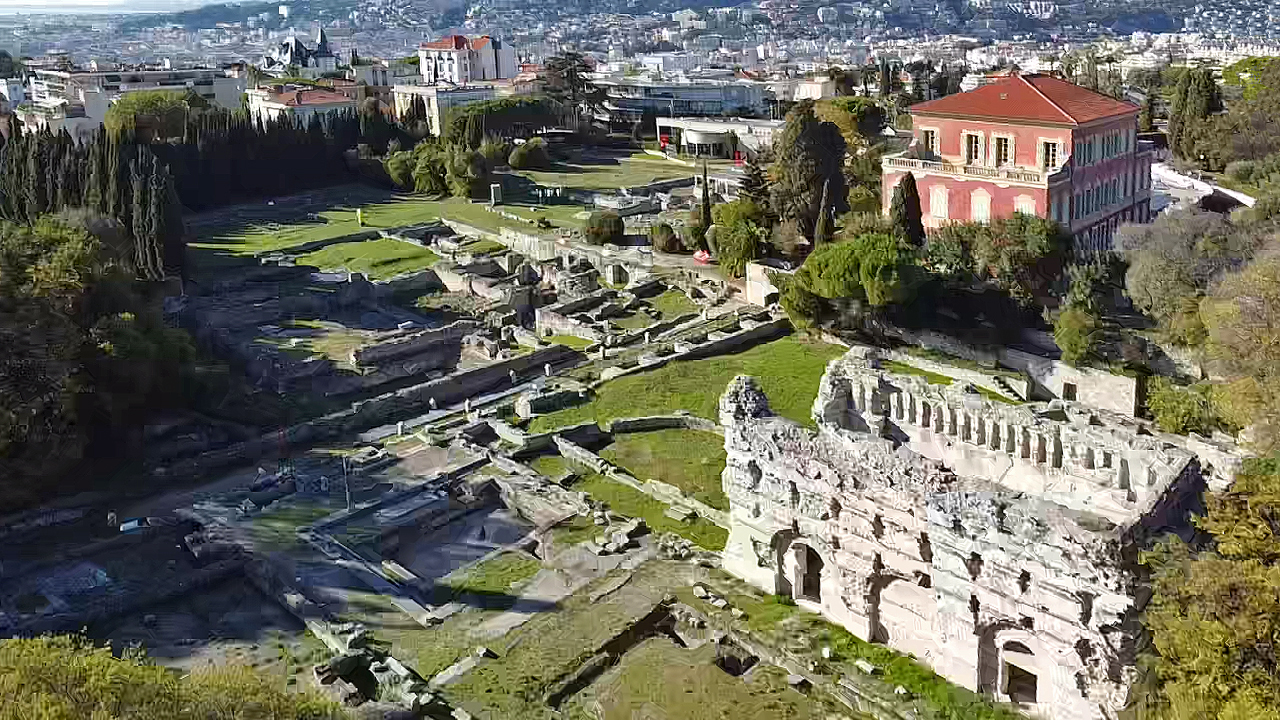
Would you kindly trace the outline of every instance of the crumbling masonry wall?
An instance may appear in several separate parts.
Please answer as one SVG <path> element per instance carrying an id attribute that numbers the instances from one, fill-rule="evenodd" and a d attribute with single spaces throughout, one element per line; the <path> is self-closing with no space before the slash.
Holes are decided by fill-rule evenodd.
<path id="1" fill-rule="evenodd" d="M 768 591 L 791 596 L 860 636 L 913 654 L 955 683 L 1021 704 L 1044 718 L 1112 718 L 1127 702 L 1139 625 L 1137 550 L 1159 534 L 1188 528 L 1187 511 L 1199 498 L 1207 476 L 1230 468 L 1212 468 L 1169 437 L 1150 432 L 1135 420 L 1066 403 L 1013 406 L 993 403 L 955 386 L 941 387 L 881 370 L 874 351 L 857 347 L 827 368 L 814 409 L 817 431 L 772 415 L 764 396 L 750 378 L 738 377 L 722 397 L 720 410 L 728 458 L 722 481 L 732 507 L 724 568 Z"/>

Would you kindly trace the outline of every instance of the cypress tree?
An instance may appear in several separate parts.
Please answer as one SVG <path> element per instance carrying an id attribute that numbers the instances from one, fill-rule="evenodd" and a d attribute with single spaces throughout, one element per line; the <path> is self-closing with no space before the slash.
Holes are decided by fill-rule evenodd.
<path id="1" fill-rule="evenodd" d="M 739 187 L 739 196 L 750 201 L 768 210 L 769 204 L 768 177 L 757 155 L 749 159 L 744 169 L 744 176 Z"/>
<path id="2" fill-rule="evenodd" d="M 705 232 L 710 228 L 713 223 L 713 218 L 711 208 L 711 200 L 709 188 L 707 163 L 704 159 L 702 177 L 701 220 L 701 224 L 704 234 L 701 243 L 703 250 L 708 250 L 708 246 L 705 238 Z"/>
<path id="3" fill-rule="evenodd" d="M 831 209 L 829 203 L 830 178 L 824 182 L 813 238 L 813 246 L 815 248 L 831 240 Z"/>
<path id="4" fill-rule="evenodd" d="M 914 177 L 911 173 L 907 173 L 894 189 L 890 209 L 890 218 L 895 229 L 913 246 L 920 247 L 924 245 L 925 237 L 919 193 Z"/>

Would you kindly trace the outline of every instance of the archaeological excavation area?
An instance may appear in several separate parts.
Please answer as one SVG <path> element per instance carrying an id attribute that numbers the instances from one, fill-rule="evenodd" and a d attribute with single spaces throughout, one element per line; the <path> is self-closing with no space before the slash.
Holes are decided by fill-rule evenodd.
<path id="1" fill-rule="evenodd" d="M 1221 486 L 1239 463 L 1234 448 L 1160 434 L 1133 416 L 1134 386 L 1004 354 L 981 364 L 918 348 L 876 350 L 820 334 L 797 335 L 776 304 L 758 305 L 709 267 L 665 266 L 643 252 L 439 221 L 411 202 L 314 195 L 198 217 L 195 276 L 167 313 L 233 369 L 223 416 L 175 417 L 148 430 L 148 458 L 135 493 L 35 513 L 11 523 L 1 550 L 0 631 L 10 636 L 81 630 L 117 649 L 141 645 L 155 661 L 182 672 L 206 663 L 248 663 L 294 688 L 318 689 L 362 717 L 572 719 L 691 718 L 1107 718 L 1125 703 L 1137 639 L 1134 552 L 1162 532 L 1181 530 L 1201 486 Z"/>

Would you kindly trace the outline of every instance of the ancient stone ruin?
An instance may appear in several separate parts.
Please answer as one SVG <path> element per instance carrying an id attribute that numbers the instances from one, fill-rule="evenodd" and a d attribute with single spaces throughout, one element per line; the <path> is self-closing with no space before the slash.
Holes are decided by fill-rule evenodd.
<path id="1" fill-rule="evenodd" d="M 856 348 L 827 368 L 814 409 L 815 431 L 774 415 L 752 378 L 738 377 L 728 388 L 719 406 L 729 460 L 722 481 L 731 503 L 730 532 L 723 568 L 768 591 L 790 596 L 862 637 L 912 654 L 955 683 L 1015 703 L 1044 718 L 1112 718 L 1125 704 L 1133 677 L 1141 607 L 1139 550 L 1166 533 L 1190 530 L 1189 516 L 1206 486 L 1225 486 L 1239 461 L 1234 449 L 1204 440 L 1165 435 L 1132 418 L 1063 401 L 1017 405 L 989 401 L 967 387 L 930 385 L 922 378 L 882 370 L 875 350 Z"/>

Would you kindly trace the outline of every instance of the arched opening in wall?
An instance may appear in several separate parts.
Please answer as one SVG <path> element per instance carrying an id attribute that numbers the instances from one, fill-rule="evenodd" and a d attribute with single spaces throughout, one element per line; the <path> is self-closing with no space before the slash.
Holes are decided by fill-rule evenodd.
<path id="1" fill-rule="evenodd" d="M 821 575 L 824 564 L 822 559 L 815 550 L 807 546 L 798 546 L 797 551 L 798 569 L 797 567 L 798 580 L 796 587 L 798 591 L 796 598 L 814 602 L 821 602 Z"/>
<path id="2" fill-rule="evenodd" d="M 1036 673 L 1026 667 L 1032 665 L 1033 655 L 1026 645 L 1017 641 L 1009 641 L 1004 644 L 1003 651 L 1004 661 L 1003 666 L 1004 692 L 1012 702 L 1022 704 L 1033 704 L 1037 702 L 1038 679 Z"/>

